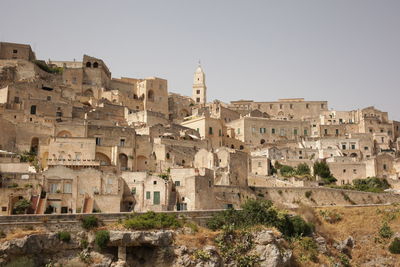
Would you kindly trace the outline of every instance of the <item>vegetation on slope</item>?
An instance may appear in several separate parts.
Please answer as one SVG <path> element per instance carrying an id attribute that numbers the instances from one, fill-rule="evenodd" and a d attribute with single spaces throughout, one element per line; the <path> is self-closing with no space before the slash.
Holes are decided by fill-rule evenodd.
<path id="1" fill-rule="evenodd" d="M 334 188 L 352 190 L 362 191 L 366 192 L 381 193 L 385 190 L 390 188 L 390 185 L 386 179 L 384 179 L 373 177 L 368 177 L 370 178 L 362 179 L 357 179 L 353 180 L 353 184 L 351 185 L 343 185 L 341 186 L 331 185 L 332 188 Z"/>

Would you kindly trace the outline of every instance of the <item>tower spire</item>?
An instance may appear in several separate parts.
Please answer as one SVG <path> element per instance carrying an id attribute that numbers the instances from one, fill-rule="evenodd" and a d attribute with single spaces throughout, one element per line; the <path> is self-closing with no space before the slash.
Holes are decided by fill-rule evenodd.
<path id="1" fill-rule="evenodd" d="M 201 62 L 199 59 L 198 64 L 198 66 L 194 74 L 192 98 L 196 104 L 206 104 L 206 90 L 207 88 L 205 82 L 205 74 L 201 66 Z"/>

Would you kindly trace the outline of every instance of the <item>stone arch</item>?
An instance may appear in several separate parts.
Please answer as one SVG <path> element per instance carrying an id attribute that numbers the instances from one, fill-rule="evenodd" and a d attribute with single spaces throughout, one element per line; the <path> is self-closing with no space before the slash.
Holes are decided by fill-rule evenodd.
<path id="1" fill-rule="evenodd" d="M 260 141 L 260 144 L 264 144 L 265 142 L 264 138 L 263 140 L 262 138 Z"/>
<path id="2" fill-rule="evenodd" d="M 57 137 L 72 137 L 72 135 L 69 131 L 63 130 L 64 131 L 60 131 L 57 135 Z"/>
<path id="3" fill-rule="evenodd" d="M 148 101 L 154 101 L 154 94 L 153 90 L 149 90 L 147 94 L 147 97 Z"/>
<path id="4" fill-rule="evenodd" d="M 91 68 L 91 62 L 87 62 L 86 65 L 87 68 Z"/>
<path id="5" fill-rule="evenodd" d="M 37 137 L 33 137 L 31 140 L 30 152 L 36 155 L 37 155 L 39 147 L 39 138 Z"/>
<path id="6" fill-rule="evenodd" d="M 91 97 L 95 96 L 94 95 L 93 90 L 92 89 L 88 89 L 84 92 L 84 96 Z"/>
<path id="7" fill-rule="evenodd" d="M 94 62 L 93 64 L 93 68 L 98 68 L 99 66 L 98 62 Z"/>
<path id="8" fill-rule="evenodd" d="M 354 152 L 350 154 L 350 157 L 357 157 L 358 156 L 357 153 Z"/>
<path id="9" fill-rule="evenodd" d="M 143 156 L 144 155 L 139 155 L 137 158 L 137 171 L 146 171 L 147 169 L 148 161 L 147 157 Z"/>
<path id="10" fill-rule="evenodd" d="M 122 171 L 124 171 L 128 169 L 128 159 L 127 155 L 123 154 L 125 153 L 120 153 L 118 157 L 119 165 L 119 169 Z"/>
<path id="11" fill-rule="evenodd" d="M 100 166 L 109 166 L 111 165 L 111 161 L 109 157 L 106 155 L 102 153 L 98 152 L 96 152 L 95 156 L 95 160 L 100 162 Z"/>

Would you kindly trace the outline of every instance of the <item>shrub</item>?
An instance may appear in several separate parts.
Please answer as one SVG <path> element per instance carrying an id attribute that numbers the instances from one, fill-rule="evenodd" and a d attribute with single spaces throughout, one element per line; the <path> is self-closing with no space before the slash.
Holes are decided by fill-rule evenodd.
<path id="1" fill-rule="evenodd" d="M 387 222 L 384 222 L 379 231 L 379 235 L 383 238 L 391 238 L 393 236 L 393 232 Z"/>
<path id="2" fill-rule="evenodd" d="M 389 251 L 393 254 L 400 254 L 400 238 L 398 238 L 396 237 L 391 243 L 389 247 Z"/>
<path id="3" fill-rule="evenodd" d="M 80 245 L 82 249 L 86 249 L 88 247 L 89 243 L 87 239 L 81 239 L 80 241 Z"/>
<path id="4" fill-rule="evenodd" d="M 83 228 L 88 230 L 93 228 L 98 227 L 99 221 L 98 223 L 98 218 L 92 215 L 85 217 L 82 218 L 82 226 Z"/>
<path id="5" fill-rule="evenodd" d="M 361 179 L 355 179 L 353 182 L 353 186 L 355 190 L 369 192 L 373 192 L 377 193 L 382 192 L 386 189 L 390 188 L 390 185 L 386 179 L 382 179 L 374 177 L 369 177 L 371 178 Z"/>
<path id="6" fill-rule="evenodd" d="M 295 173 L 295 169 L 293 167 L 285 165 L 281 165 L 283 166 L 280 169 L 280 171 L 281 175 L 286 177 L 289 176 L 293 176 Z"/>
<path id="7" fill-rule="evenodd" d="M 319 212 L 323 219 L 327 222 L 333 224 L 342 220 L 342 215 L 335 211 L 324 210 L 320 210 L 320 212 Z"/>
<path id="8" fill-rule="evenodd" d="M 144 214 L 138 215 L 125 220 L 124 224 L 126 228 L 133 229 L 141 230 L 148 229 L 157 229 L 174 228 L 178 228 L 182 226 L 182 224 L 176 217 L 176 216 L 163 213 L 156 213 L 151 211 Z"/>
<path id="9" fill-rule="evenodd" d="M 305 194 L 306 198 L 310 198 L 312 194 L 312 191 L 306 191 Z"/>
<path id="10" fill-rule="evenodd" d="M 201 249 L 199 249 L 194 252 L 194 256 L 195 258 L 200 260 L 203 261 L 207 261 L 211 259 L 211 254 L 208 252 Z"/>
<path id="11" fill-rule="evenodd" d="M 225 227 L 229 226 L 237 229 L 251 227 L 257 225 L 264 225 L 278 228 L 285 237 L 302 236 L 311 234 L 313 231 L 313 225 L 304 221 L 302 217 L 290 215 L 284 212 L 280 212 L 273 206 L 271 201 L 263 200 L 249 200 L 242 206 L 242 210 L 234 210 L 232 209 L 221 212 L 213 216 L 207 223 L 207 227 L 213 230 L 222 229 Z"/>
<path id="12" fill-rule="evenodd" d="M 314 176 L 317 176 L 321 177 L 324 182 L 330 184 L 328 183 L 333 183 L 337 181 L 333 176 L 330 171 L 329 167 L 327 163 L 323 161 L 319 162 L 315 162 L 314 165 Z"/>
<path id="13" fill-rule="evenodd" d="M 309 167 L 306 163 L 301 163 L 297 165 L 296 172 L 297 175 L 310 175 L 311 173 L 311 171 Z"/>
<path id="14" fill-rule="evenodd" d="M 60 241 L 68 243 L 71 239 L 71 237 L 70 233 L 65 231 L 61 231 L 60 233 L 59 231 L 57 235 Z"/>
<path id="15" fill-rule="evenodd" d="M 50 66 L 46 64 L 46 62 L 39 60 L 35 60 L 34 63 L 41 69 L 49 73 L 58 74 L 62 73 L 63 72 L 63 68 L 61 67 L 50 67 Z"/>
<path id="16" fill-rule="evenodd" d="M 19 200 L 15 203 L 14 208 L 13 210 L 14 214 L 25 214 L 28 208 L 31 207 L 31 202 L 25 199 L 20 199 L 22 200 Z"/>
<path id="17" fill-rule="evenodd" d="M 318 260 L 318 247 L 316 243 L 313 238 L 309 237 L 303 237 L 298 240 L 298 244 L 302 252 L 302 256 L 301 258 L 306 261 L 309 260 L 313 262 L 317 262 Z"/>
<path id="18" fill-rule="evenodd" d="M 107 245 L 110 239 L 110 235 L 109 231 L 105 230 L 99 230 L 101 231 L 97 231 L 95 235 L 95 243 L 99 248 L 104 249 Z"/>

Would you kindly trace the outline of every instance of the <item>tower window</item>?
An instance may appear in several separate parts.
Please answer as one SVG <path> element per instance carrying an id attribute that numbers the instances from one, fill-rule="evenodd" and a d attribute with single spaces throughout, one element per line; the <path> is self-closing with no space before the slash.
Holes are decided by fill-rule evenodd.
<path id="1" fill-rule="evenodd" d="M 200 103 L 200 98 L 196 98 L 196 102 L 199 103 Z"/>
<path id="2" fill-rule="evenodd" d="M 200 90 L 197 90 L 196 93 L 199 94 L 200 94 Z"/>
<path id="3" fill-rule="evenodd" d="M 17 48 L 16 50 L 15 48 L 13 51 L 14 54 L 17 54 L 18 52 Z"/>

